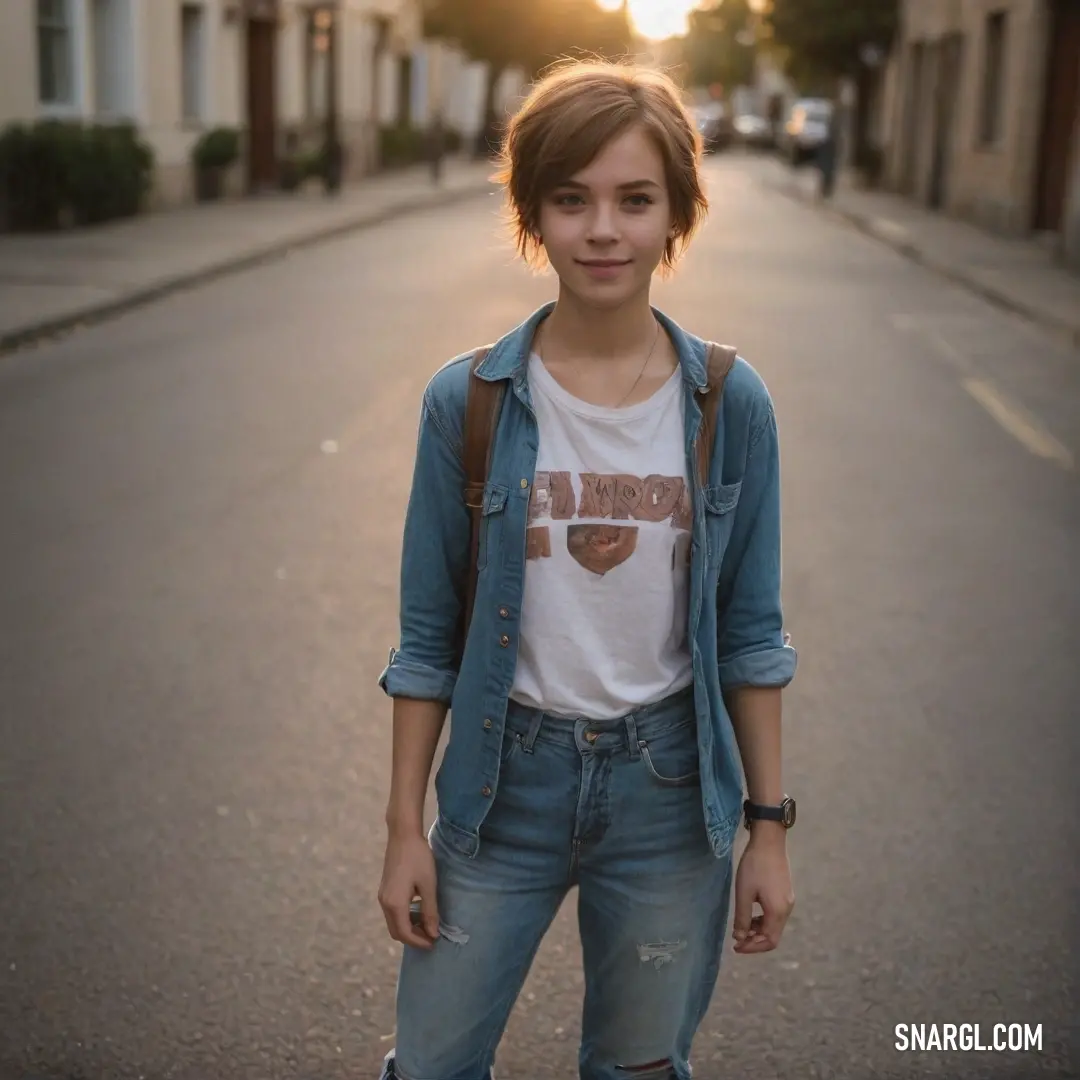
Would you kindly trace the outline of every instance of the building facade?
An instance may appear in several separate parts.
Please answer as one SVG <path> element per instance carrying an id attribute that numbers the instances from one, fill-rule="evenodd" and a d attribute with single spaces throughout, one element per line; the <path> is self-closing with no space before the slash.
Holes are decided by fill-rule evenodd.
<path id="1" fill-rule="evenodd" d="M 902 27 L 888 71 L 885 128 L 887 181 L 892 188 L 929 205 L 1009 235 L 1048 234 L 1070 261 L 1080 265 L 1080 0 L 905 0 L 902 9 Z"/>
<path id="2" fill-rule="evenodd" d="M 131 120 L 155 151 L 155 204 L 172 205 L 194 197 L 190 150 L 201 133 L 221 125 L 242 131 L 243 160 L 229 180 L 235 193 L 277 186 L 282 158 L 297 148 L 319 143 L 331 109 L 344 147 L 347 179 L 365 175 L 380 167 L 380 127 L 425 125 L 437 108 L 464 135 L 477 129 L 485 70 L 450 46 L 423 40 L 419 0 L 2 0 L 0 14 L 0 125 L 51 117 L 88 121 Z M 516 85 L 512 73 L 501 96 L 512 98 Z"/>

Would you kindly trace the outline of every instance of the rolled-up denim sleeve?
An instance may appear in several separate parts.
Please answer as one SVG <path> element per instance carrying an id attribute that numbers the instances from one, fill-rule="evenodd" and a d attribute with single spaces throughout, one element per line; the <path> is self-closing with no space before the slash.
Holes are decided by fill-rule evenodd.
<path id="1" fill-rule="evenodd" d="M 732 533 L 722 562 L 717 592 L 719 677 L 724 692 L 742 686 L 781 688 L 792 682 L 797 664 L 797 654 L 784 630 L 781 597 L 781 514 L 779 445 L 775 416 L 770 403 L 767 414 L 752 436 Z"/>
<path id="2" fill-rule="evenodd" d="M 400 581 L 400 647 L 391 650 L 389 662 L 379 677 L 379 685 L 390 696 L 447 702 L 451 699 L 458 675 L 457 638 L 462 607 L 470 537 L 469 512 L 463 501 L 464 477 L 462 462 L 432 404 L 430 387 L 422 408 L 413 478 L 404 525 Z"/>

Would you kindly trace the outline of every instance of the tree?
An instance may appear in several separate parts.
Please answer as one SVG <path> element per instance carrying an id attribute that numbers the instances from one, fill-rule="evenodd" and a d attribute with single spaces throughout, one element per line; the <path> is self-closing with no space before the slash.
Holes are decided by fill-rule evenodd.
<path id="1" fill-rule="evenodd" d="M 564 55 L 592 54 L 614 58 L 627 52 L 632 36 L 626 10 L 606 11 L 590 0 L 425 0 L 424 35 L 451 40 L 460 45 L 471 57 L 489 64 L 484 103 L 484 123 L 477 152 L 486 153 L 498 130 L 499 120 L 495 113 L 494 92 L 500 75 L 510 67 L 521 67 L 530 78 Z"/>
<path id="2" fill-rule="evenodd" d="M 832 75 L 855 77 L 865 66 L 864 51 L 868 46 L 884 52 L 889 49 L 898 23 L 898 0 L 771 0 L 766 17 L 775 42 L 788 52 L 794 63 Z"/>
<path id="3" fill-rule="evenodd" d="M 789 74 L 804 81 L 820 81 L 822 76 L 835 78 L 844 77 L 854 80 L 857 92 L 854 125 L 854 162 L 858 167 L 868 163 L 869 108 L 879 79 L 880 61 L 890 49 L 899 21 L 899 0 L 771 0 L 767 12 L 767 21 L 776 44 L 787 54 Z"/>
<path id="4" fill-rule="evenodd" d="M 688 32 L 683 41 L 683 58 L 688 84 L 695 86 L 721 84 L 724 88 L 748 84 L 753 80 L 756 52 L 755 15 L 747 0 L 716 0 L 708 6 L 691 11 Z"/>

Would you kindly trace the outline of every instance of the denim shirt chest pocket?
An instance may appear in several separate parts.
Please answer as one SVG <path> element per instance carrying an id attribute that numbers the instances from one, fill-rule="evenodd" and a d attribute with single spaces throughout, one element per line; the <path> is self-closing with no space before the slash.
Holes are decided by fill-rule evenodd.
<path id="1" fill-rule="evenodd" d="M 477 565 L 478 571 L 483 571 L 487 566 L 493 553 L 497 556 L 503 541 L 507 503 L 509 492 L 508 486 L 489 480 L 485 486 L 481 512 L 481 523 Z"/>
<path id="2" fill-rule="evenodd" d="M 731 483 L 705 486 L 702 491 L 705 514 L 705 532 L 707 565 L 710 576 L 715 579 L 732 533 L 733 525 L 742 487 L 742 480 Z"/>

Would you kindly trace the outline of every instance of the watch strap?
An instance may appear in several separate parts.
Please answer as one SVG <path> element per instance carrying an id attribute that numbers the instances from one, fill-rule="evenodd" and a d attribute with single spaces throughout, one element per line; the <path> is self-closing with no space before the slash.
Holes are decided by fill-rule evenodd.
<path id="1" fill-rule="evenodd" d="M 791 828 L 795 822 L 795 801 L 786 795 L 781 803 L 777 806 L 757 804 L 747 798 L 743 805 L 744 819 L 747 829 L 753 820 L 762 820 L 779 822 L 786 828 Z"/>

